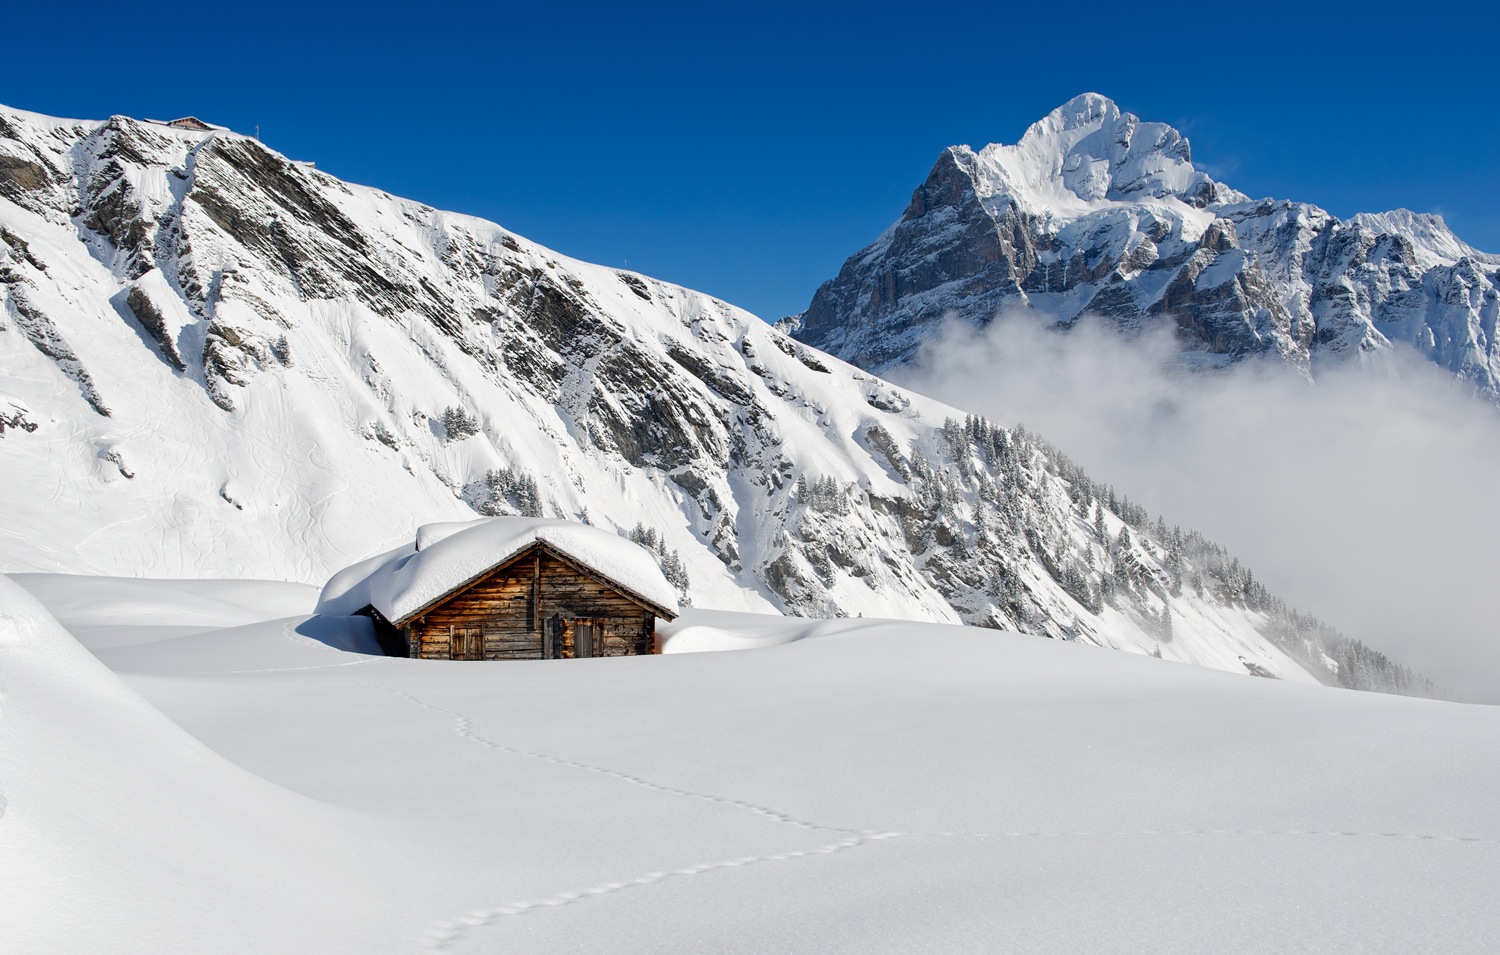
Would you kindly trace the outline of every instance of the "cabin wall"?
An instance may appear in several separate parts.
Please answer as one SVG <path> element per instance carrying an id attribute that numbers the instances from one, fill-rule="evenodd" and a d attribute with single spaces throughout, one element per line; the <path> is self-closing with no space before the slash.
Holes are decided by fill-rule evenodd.
<path id="1" fill-rule="evenodd" d="M 542 659 L 544 626 L 554 616 L 562 618 L 564 628 L 561 650 L 562 657 L 576 657 L 579 647 L 578 632 L 580 623 L 591 622 L 596 630 L 592 656 L 619 656 L 655 653 L 654 614 L 611 587 L 549 554 L 530 552 L 494 572 L 403 628 L 412 656 L 427 659 Z"/>
<path id="2" fill-rule="evenodd" d="M 485 659 L 539 659 L 541 655 L 541 635 L 532 618 L 532 569 L 529 561 L 525 569 L 514 565 L 501 569 L 428 613 L 411 627 L 413 656 L 428 659 L 452 659 L 452 646 L 450 639 L 455 631 L 482 630 Z"/>
<path id="3" fill-rule="evenodd" d="M 541 613 L 544 621 L 556 613 L 568 618 L 596 619 L 603 629 L 602 644 L 595 649 L 594 656 L 617 656 L 654 653 L 654 633 L 655 617 L 638 603 L 557 558 L 544 554 L 541 561 Z M 569 625 L 565 637 L 565 656 L 575 654 L 575 629 Z"/>

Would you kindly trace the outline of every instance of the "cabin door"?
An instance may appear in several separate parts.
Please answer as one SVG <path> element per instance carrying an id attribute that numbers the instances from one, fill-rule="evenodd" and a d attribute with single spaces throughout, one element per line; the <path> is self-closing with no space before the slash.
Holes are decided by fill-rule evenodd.
<path id="1" fill-rule="evenodd" d="M 575 619 L 572 624 L 573 630 L 573 655 L 577 658 L 593 657 L 600 654 L 602 647 L 602 629 L 595 619 Z"/>
<path id="2" fill-rule="evenodd" d="M 561 615 L 554 615 L 545 622 L 542 638 L 542 659 L 559 659 L 563 657 L 565 628 L 565 623 Z"/>
<path id="3" fill-rule="evenodd" d="M 450 627 L 450 659 L 457 660 L 484 660 L 484 638 L 482 629 L 475 627 Z"/>

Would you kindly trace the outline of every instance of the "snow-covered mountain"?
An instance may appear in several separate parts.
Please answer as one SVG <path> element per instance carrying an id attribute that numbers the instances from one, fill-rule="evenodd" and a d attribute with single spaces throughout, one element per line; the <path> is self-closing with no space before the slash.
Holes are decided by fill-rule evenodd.
<path id="1" fill-rule="evenodd" d="M 1394 343 L 1406 343 L 1492 398 L 1500 400 L 1500 349 L 1494 334 L 1500 305 L 1500 256 L 1480 253 L 1456 237 L 1440 217 L 1401 210 L 1340 220 L 1309 203 L 1251 198 L 1215 181 L 1193 165 L 1188 141 L 1166 124 L 1144 122 L 1092 92 L 1072 99 L 1032 126 L 1016 145 L 954 146 L 944 152 L 899 219 L 873 243 L 848 259 L 837 276 L 819 289 L 805 313 L 782 322 L 797 338 L 877 373 L 909 360 L 945 317 L 954 314 L 982 326 L 1007 307 L 1028 306 L 1064 324 L 1088 312 L 1131 329 L 1156 320 L 1174 323 L 1190 362 L 1214 364 L 1262 355 L 1311 371 L 1318 360 L 1375 360 Z"/>
<path id="2" fill-rule="evenodd" d="M 571 260 L 488 223 L 348 184 L 229 131 L 190 131 L 123 118 L 79 123 L 0 108 L 0 475 L 0 556 L 4 569 L 170 576 L 252 576 L 320 582 L 331 569 L 405 539 L 423 522 L 505 512 L 573 518 L 629 535 L 656 550 L 670 579 L 697 605 L 821 616 L 890 616 L 1013 628 L 1247 673 L 1405 691 L 1432 690 L 1410 671 L 1286 608 L 1217 546 L 1149 515 L 1086 475 L 1038 437 L 972 419 L 811 349 L 748 314 L 711 297 L 642 276 Z M 1135 163 L 1145 191 L 1192 173 Z"/>

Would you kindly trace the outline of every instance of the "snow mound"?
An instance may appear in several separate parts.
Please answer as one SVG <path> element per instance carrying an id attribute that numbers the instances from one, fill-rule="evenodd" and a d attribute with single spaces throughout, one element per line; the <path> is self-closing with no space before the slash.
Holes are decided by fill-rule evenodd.
<path id="1" fill-rule="evenodd" d="M 420 526 L 413 543 L 361 561 L 335 574 L 324 588 L 316 613 L 345 616 L 371 605 L 390 621 L 402 620 L 460 586 L 481 576 L 540 542 L 675 617 L 679 613 L 676 592 L 648 551 L 623 537 L 590 526 L 564 520 L 515 517 L 497 517 L 465 522 L 444 522 Z"/>
<path id="2" fill-rule="evenodd" d="M 120 624 L 124 620 L 132 624 L 207 629 L 239 626 L 309 612 L 315 589 L 304 584 L 265 580 L 160 579 L 59 574 L 9 574 L 14 581 L 42 602 L 59 623 L 77 636 L 76 629 Z"/>
<path id="3" fill-rule="evenodd" d="M 374 822 L 286 791 L 229 763 L 171 721 L 83 648 L 31 594 L 0 574 L 0 849 L 7 888 L 0 898 L 0 952 L 91 952 L 327 949 L 343 926 L 330 925 L 314 889 L 337 883 L 361 894 L 379 891 L 379 878 L 363 847 L 379 832 Z"/>
<path id="4" fill-rule="evenodd" d="M 683 938 L 729 939 L 732 952 L 1107 951 L 1136 953 L 1429 952 L 1493 955 L 1500 932 L 1500 821 L 1492 796 L 1500 787 L 1500 709 L 1349 692 L 1243 677 L 1070 642 L 974 628 L 888 620 L 792 618 L 687 609 L 668 629 L 668 656 L 477 667 L 341 654 L 273 621 L 109 650 L 93 660 L 29 597 L 0 579 L 0 952 L 195 955 L 203 952 L 434 953 L 599 951 L 630 955 L 683 950 Z M 164 610 L 179 600 L 180 581 L 142 582 Z M 756 647 L 756 653 L 680 652 Z M 59 585 L 47 599 L 78 599 Z"/>
<path id="5" fill-rule="evenodd" d="M 706 652 L 763 648 L 795 642 L 813 635 L 828 621 L 775 615 L 684 608 L 682 614 L 674 621 L 658 624 L 656 631 L 662 654 Z"/>

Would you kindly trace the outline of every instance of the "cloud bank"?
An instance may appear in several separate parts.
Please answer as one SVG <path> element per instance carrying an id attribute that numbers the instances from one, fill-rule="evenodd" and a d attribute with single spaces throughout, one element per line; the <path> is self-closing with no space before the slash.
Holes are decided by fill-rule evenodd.
<path id="1" fill-rule="evenodd" d="M 1491 600 L 1500 566 L 1500 504 L 1491 498 L 1500 475 L 1500 415 L 1422 358 L 1401 354 L 1316 368 L 1316 383 L 1283 366 L 1249 361 L 1216 372 L 1188 372 L 1169 329 L 1127 337 L 1098 321 L 1085 321 L 1063 334 L 1032 313 L 1002 315 L 983 331 L 953 320 L 921 353 L 915 366 L 893 377 L 902 384 L 1004 425 L 1023 423 L 1066 451 L 1085 468 L 1170 522 L 1197 529 L 1241 558 L 1273 592 L 1473 701 L 1500 703 L 1500 639 Z"/>

